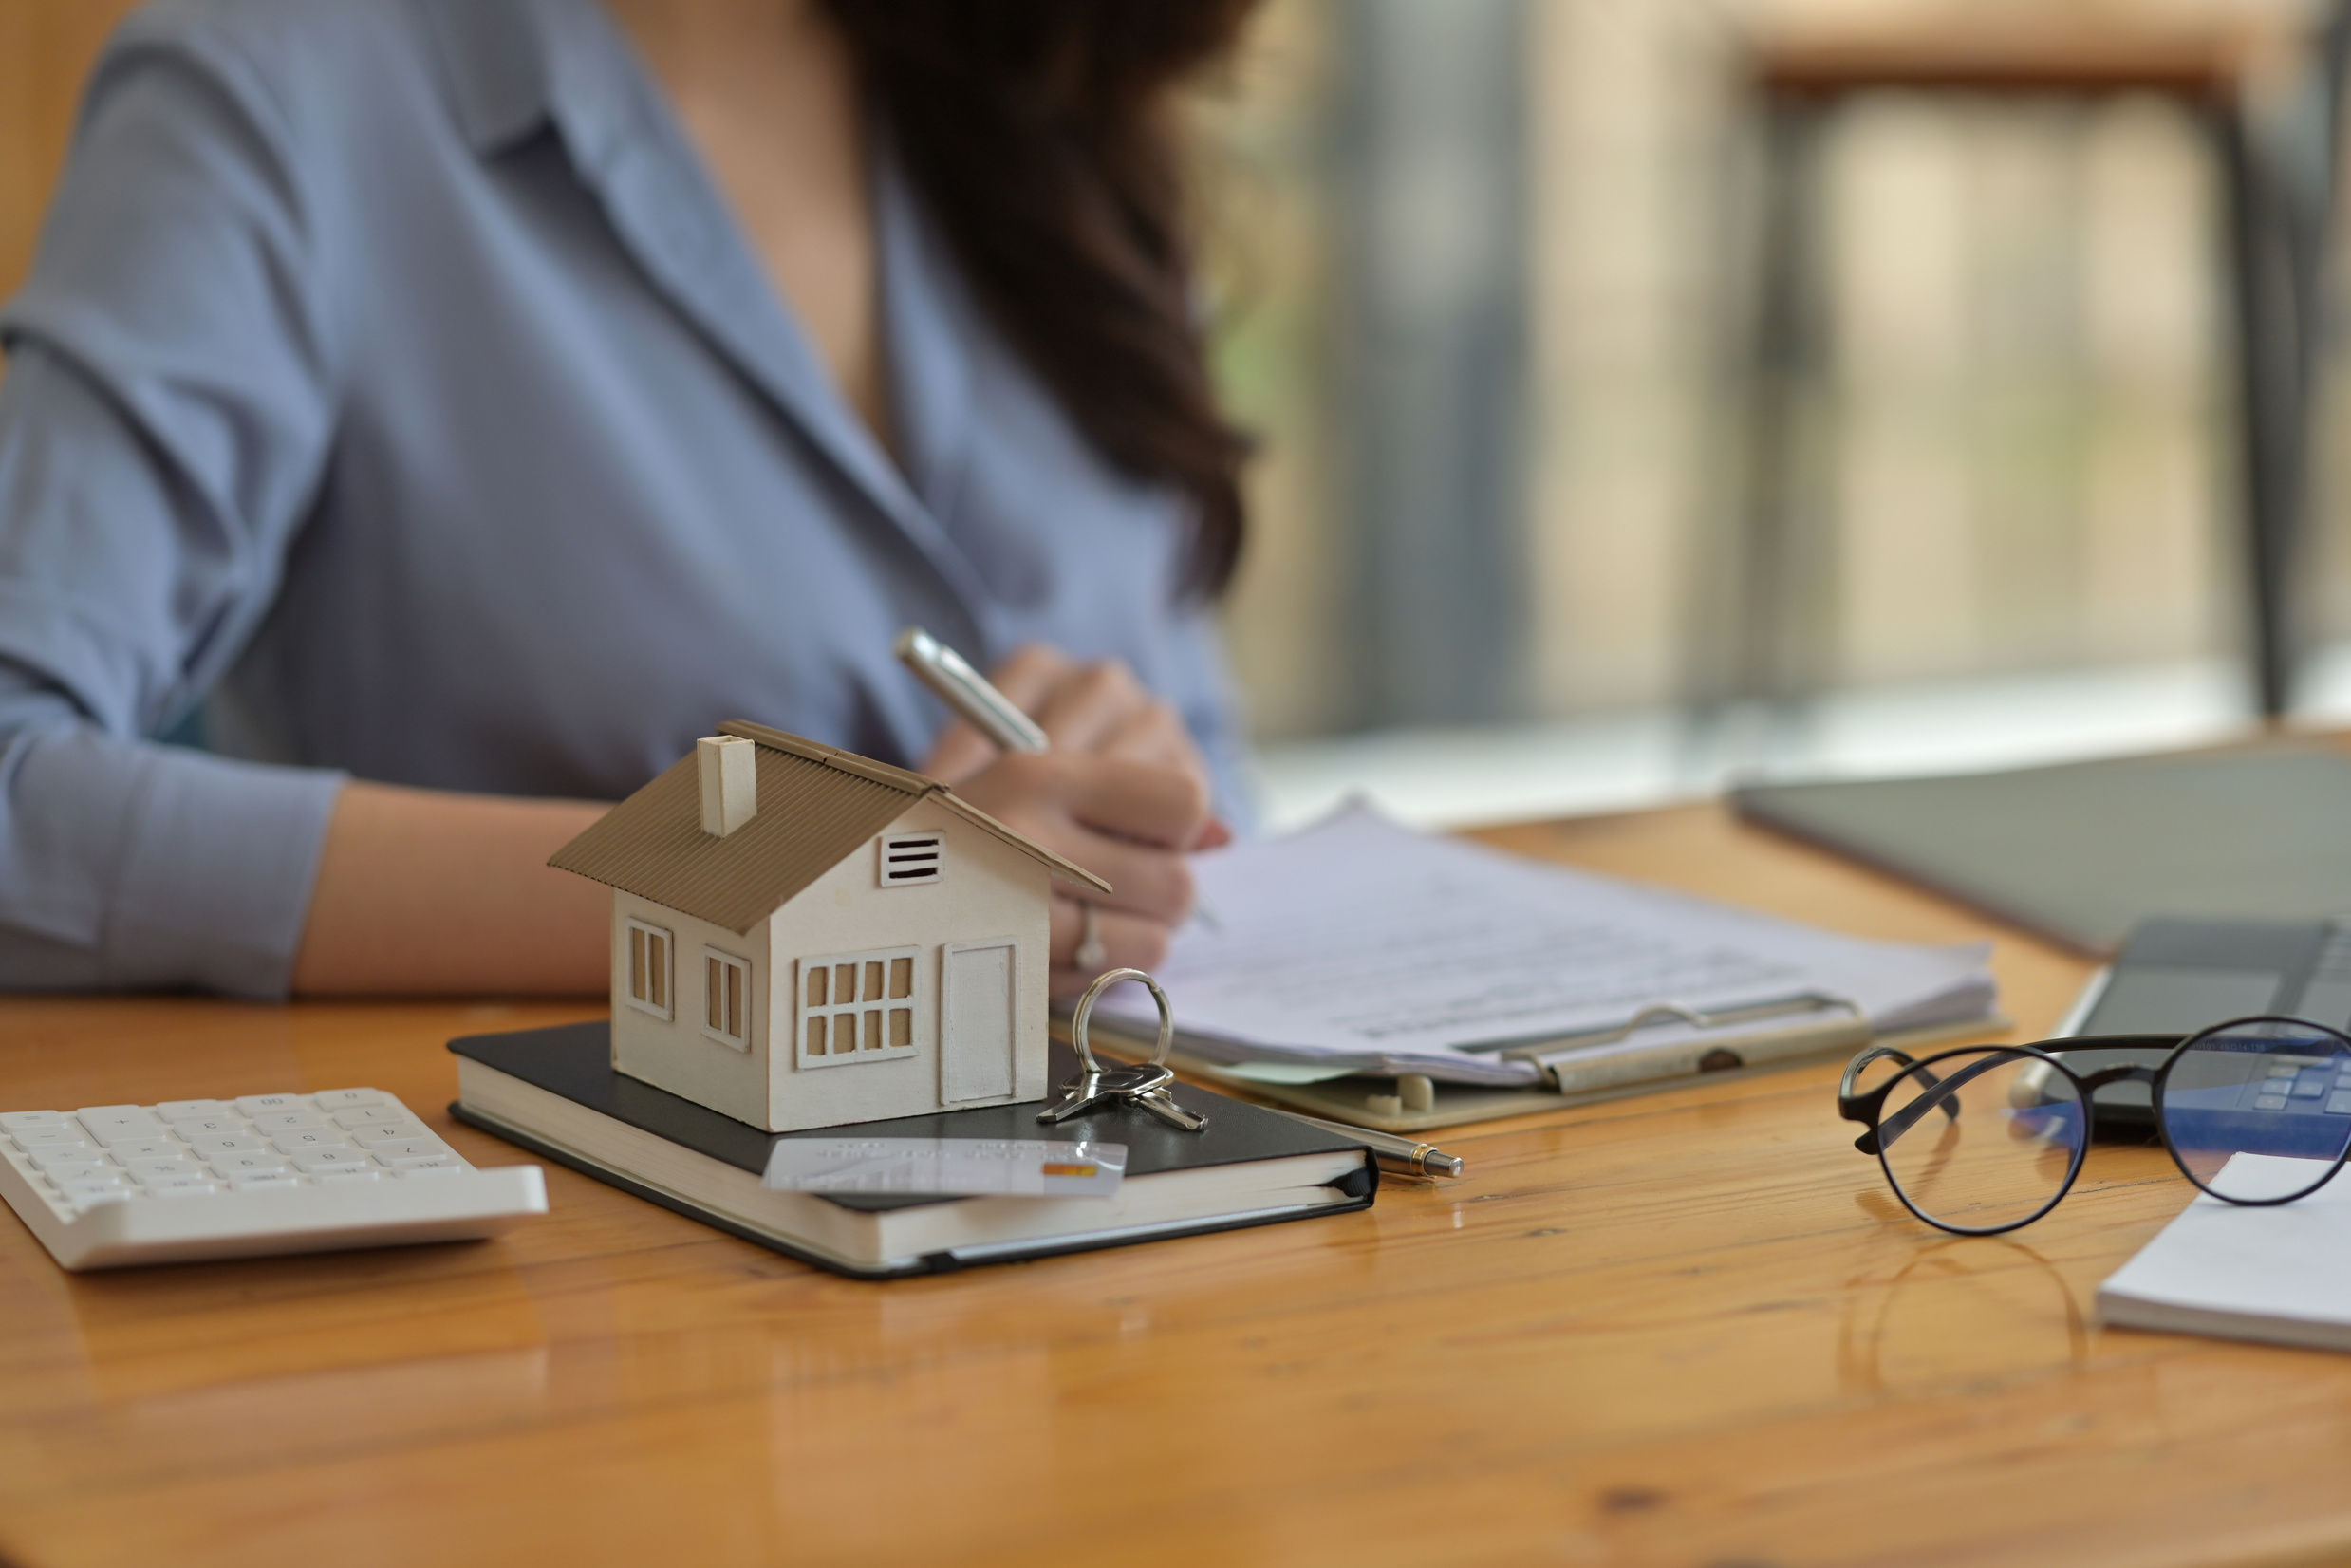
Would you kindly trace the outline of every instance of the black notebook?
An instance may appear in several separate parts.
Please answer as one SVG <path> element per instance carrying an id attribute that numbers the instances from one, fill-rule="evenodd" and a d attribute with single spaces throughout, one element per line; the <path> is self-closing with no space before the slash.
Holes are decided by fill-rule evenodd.
<path id="1" fill-rule="evenodd" d="M 1131 1108 L 1109 1108 L 1049 1128 L 1036 1120 L 1042 1101 L 858 1124 L 860 1135 L 985 1140 L 1096 1138 L 1128 1146 L 1127 1175 L 1114 1197 L 940 1197 L 773 1191 L 760 1185 L 772 1146 L 784 1138 L 838 1138 L 839 1128 L 773 1134 L 613 1071 L 606 1021 L 455 1039 L 448 1048 L 460 1058 L 456 1117 L 556 1162 L 756 1243 L 855 1278 L 885 1279 L 1369 1208 L 1377 1190 L 1377 1168 L 1371 1151 L 1350 1140 L 1187 1084 L 1173 1088 L 1179 1103 L 1209 1118 L 1201 1133 L 1183 1132 Z M 1049 1080 L 1058 1083 L 1075 1074 L 1075 1054 L 1055 1043 Z"/>
<path id="2" fill-rule="evenodd" d="M 1740 814 L 1913 880 L 2085 953 L 2109 955 L 2141 918 L 2156 915 L 2308 920 L 2351 911 L 2351 756 L 2323 744 L 2276 744 L 2170 756 L 2113 759 L 1969 775 L 1749 787 L 1732 795 Z"/>

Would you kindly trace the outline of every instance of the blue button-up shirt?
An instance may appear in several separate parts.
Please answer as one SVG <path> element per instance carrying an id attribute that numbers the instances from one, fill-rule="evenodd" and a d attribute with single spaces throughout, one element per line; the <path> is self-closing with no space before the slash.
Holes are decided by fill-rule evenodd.
<path id="1" fill-rule="evenodd" d="M 285 991 L 333 799 L 344 775 L 450 790 L 615 799 L 638 787 L 726 717 L 750 718 L 905 765 L 920 758 L 945 715 L 890 657 L 895 631 L 916 622 L 982 661 L 1032 638 L 1126 662 L 1184 714 L 1216 767 L 1229 811 L 1236 743 L 1210 626 L 1175 597 L 1185 514 L 1177 497 L 1108 463 L 992 328 L 885 153 L 875 177 L 884 334 L 901 457 L 894 462 L 849 407 L 776 293 L 657 87 L 596 0 L 159 0 L 126 24 L 100 65 L 30 284 L 0 319 L 11 368 L 0 390 L 0 985 L 87 988 L 195 985 L 265 997 Z M 214 755 L 147 741 L 203 703 Z"/>

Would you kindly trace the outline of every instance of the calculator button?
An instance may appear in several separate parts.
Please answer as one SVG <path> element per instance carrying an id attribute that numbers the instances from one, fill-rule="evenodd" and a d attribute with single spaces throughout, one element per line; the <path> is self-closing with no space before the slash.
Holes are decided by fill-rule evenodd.
<path id="1" fill-rule="evenodd" d="M 22 1129 L 65 1126 L 66 1119 L 63 1113 L 51 1111 L 31 1111 L 13 1112 L 0 1113 L 0 1129 L 13 1132 Z"/>
<path id="2" fill-rule="evenodd" d="M 394 1174 L 402 1179 L 430 1178 L 461 1173 L 467 1168 L 460 1160 L 453 1157 L 446 1159 L 402 1161 Z"/>
<path id="3" fill-rule="evenodd" d="M 366 1146 L 374 1157 L 388 1164 L 401 1160 L 421 1157 L 454 1156 L 454 1150 L 438 1139 L 427 1137 Z"/>
<path id="4" fill-rule="evenodd" d="M 18 1148 L 28 1150 L 38 1148 L 75 1146 L 88 1148 L 85 1135 L 77 1129 L 60 1125 L 56 1126 L 34 1126 L 12 1129 L 9 1135 Z"/>
<path id="5" fill-rule="evenodd" d="M 463 1163 L 453 1151 L 444 1153 L 396 1157 L 384 1155 L 384 1162 L 394 1169 L 402 1171 L 431 1168 L 463 1168 Z"/>
<path id="6" fill-rule="evenodd" d="M 350 1167 L 368 1167 L 371 1164 L 368 1154 L 350 1148 L 307 1148 L 289 1155 L 290 1163 L 299 1170 L 308 1173 Z"/>
<path id="7" fill-rule="evenodd" d="M 28 1157 L 35 1167 L 46 1171 L 76 1166 L 95 1165 L 105 1166 L 107 1162 L 103 1154 L 88 1146 L 45 1146 L 28 1151 Z"/>
<path id="8" fill-rule="evenodd" d="M 194 1161 L 182 1158 L 151 1158 L 128 1160 L 122 1163 L 133 1177 L 151 1186 L 155 1182 L 183 1177 L 200 1178 L 205 1174 Z"/>
<path id="9" fill-rule="evenodd" d="M 2339 1115 L 2351 1115 L 2351 1090 L 2339 1090 L 2329 1095 L 2324 1108 L 2327 1113 Z"/>
<path id="10" fill-rule="evenodd" d="M 2287 1103 L 2286 1098 L 2276 1094 L 2266 1094 L 2256 1097 L 2255 1109 L 2273 1111 L 2286 1110 Z"/>
<path id="11" fill-rule="evenodd" d="M 433 1134 L 419 1123 L 407 1122 L 370 1124 L 350 1129 L 346 1134 L 348 1141 L 361 1148 L 378 1149 L 387 1145 L 432 1138 Z"/>
<path id="12" fill-rule="evenodd" d="M 196 1176 L 159 1177 L 143 1184 L 150 1194 L 159 1197 L 189 1197 L 215 1193 L 222 1190 L 217 1183 L 206 1177 Z"/>
<path id="13" fill-rule="evenodd" d="M 232 1113 L 175 1118 L 171 1124 L 172 1132 L 182 1139 L 243 1133 L 248 1131 L 244 1119 Z"/>
<path id="14" fill-rule="evenodd" d="M 269 1140 L 280 1153 L 292 1154 L 326 1148 L 345 1148 L 348 1144 L 343 1133 L 334 1129 L 293 1129 L 272 1134 Z"/>
<path id="15" fill-rule="evenodd" d="M 2315 1076 L 2306 1075 L 2294 1084 L 2290 1092 L 2295 1097 L 2317 1097 L 2324 1093 L 2328 1086 L 2323 1080 Z"/>
<path id="16" fill-rule="evenodd" d="M 232 1107 L 222 1101 L 208 1099 L 188 1100 L 161 1102 L 154 1108 L 156 1114 L 164 1121 L 173 1123 L 191 1118 L 206 1118 L 226 1115 L 232 1113 Z"/>
<path id="17" fill-rule="evenodd" d="M 108 1152 L 119 1160 L 152 1158 L 175 1158 L 186 1155 L 186 1147 L 168 1137 L 153 1138 L 119 1140 L 108 1147 Z"/>
<path id="18" fill-rule="evenodd" d="M 134 1106 L 109 1106 L 78 1109 L 76 1117 L 99 1143 L 111 1144 L 118 1141 L 154 1138 L 167 1135 L 165 1128 L 143 1109 Z"/>
<path id="19" fill-rule="evenodd" d="M 253 1129 L 265 1134 L 298 1129 L 316 1129 L 327 1125 L 322 1117 L 314 1111 L 266 1111 L 252 1118 Z"/>
<path id="20" fill-rule="evenodd" d="M 251 1133 L 240 1132 L 215 1136 L 199 1136 L 190 1140 L 190 1146 L 198 1157 L 209 1158 L 217 1155 L 242 1153 L 262 1153 L 270 1151 L 269 1141 Z"/>
<path id="21" fill-rule="evenodd" d="M 287 1093 L 240 1097 L 235 1103 L 236 1109 L 245 1115 L 256 1117 L 272 1112 L 308 1111 L 311 1108 L 306 1096 Z"/>
<path id="22" fill-rule="evenodd" d="M 321 1185 L 341 1185 L 378 1182 L 383 1178 L 384 1172 L 373 1167 L 358 1168 L 337 1168 L 317 1172 L 316 1179 Z"/>
<path id="23" fill-rule="evenodd" d="M 232 1191 L 238 1191 L 299 1189 L 302 1184 L 298 1178 L 289 1173 L 254 1173 L 251 1174 L 230 1174 L 227 1179 Z"/>
<path id="24" fill-rule="evenodd" d="M 289 1171 L 288 1163 L 281 1157 L 265 1151 L 217 1154 L 207 1159 L 206 1164 L 217 1176 L 230 1177 L 241 1174 L 283 1174 Z"/>
<path id="25" fill-rule="evenodd" d="M 364 1088 L 326 1091 L 312 1097 L 319 1108 L 329 1111 L 386 1104 L 390 1098 L 380 1091 Z"/>
<path id="26" fill-rule="evenodd" d="M 333 1112 L 332 1118 L 336 1125 L 348 1129 L 370 1124 L 404 1121 L 412 1119 L 405 1108 L 398 1105 L 374 1105 L 352 1110 L 340 1110 Z"/>
<path id="27" fill-rule="evenodd" d="M 63 1195 L 69 1199 L 89 1199 L 115 1196 L 127 1196 L 131 1189 L 129 1184 L 118 1179 L 88 1178 L 59 1182 L 55 1184 Z"/>
<path id="28" fill-rule="evenodd" d="M 90 1186 L 110 1185 L 120 1187 L 130 1185 L 128 1174 L 121 1169 L 105 1167 L 89 1167 L 81 1169 L 45 1172 L 52 1184 L 62 1188 L 68 1186 Z"/>

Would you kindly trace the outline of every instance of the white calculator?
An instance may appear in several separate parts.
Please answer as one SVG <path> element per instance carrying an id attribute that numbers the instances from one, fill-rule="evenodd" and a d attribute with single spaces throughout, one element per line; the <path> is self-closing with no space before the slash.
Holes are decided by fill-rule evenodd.
<path id="1" fill-rule="evenodd" d="M 361 1088 L 212 1100 L 0 1112 L 0 1193 L 64 1268 L 70 1270 L 481 1238 L 547 1211 L 543 1173 L 537 1166 L 475 1168 L 388 1092 Z"/>

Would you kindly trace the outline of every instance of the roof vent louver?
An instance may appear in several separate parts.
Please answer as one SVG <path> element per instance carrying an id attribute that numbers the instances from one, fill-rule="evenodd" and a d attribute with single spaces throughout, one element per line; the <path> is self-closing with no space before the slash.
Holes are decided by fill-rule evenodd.
<path id="1" fill-rule="evenodd" d="M 880 885 L 885 887 L 918 886 L 942 881 L 945 868 L 943 834 L 933 832 L 885 835 L 880 842 Z"/>

